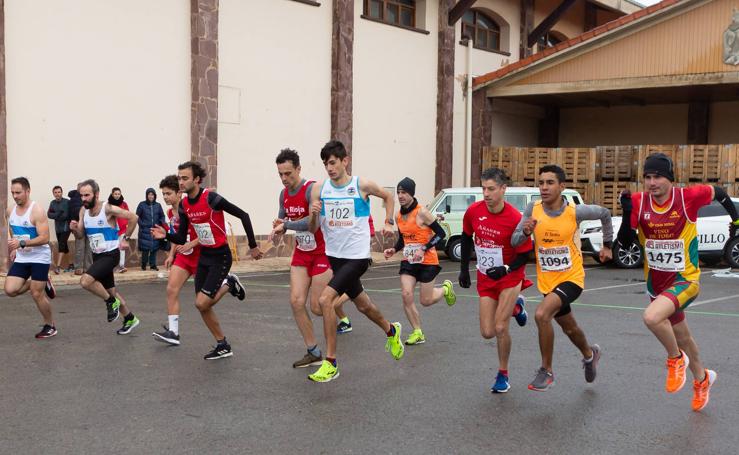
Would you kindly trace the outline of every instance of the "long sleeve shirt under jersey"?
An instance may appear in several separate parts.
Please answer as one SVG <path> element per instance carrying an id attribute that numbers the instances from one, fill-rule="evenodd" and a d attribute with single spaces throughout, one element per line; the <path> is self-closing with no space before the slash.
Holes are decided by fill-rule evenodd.
<path id="1" fill-rule="evenodd" d="M 278 203 L 278 219 L 285 220 L 284 225 L 285 231 L 289 230 L 298 231 L 308 231 L 308 218 L 307 216 L 299 220 L 291 221 L 286 219 L 286 212 L 284 206 L 284 200 L 286 188 L 280 192 Z M 307 187 L 305 192 L 307 205 L 310 209 L 310 200 L 314 183 L 310 183 Z M 305 179 L 303 179 L 300 184 L 299 191 L 305 183 Z"/>

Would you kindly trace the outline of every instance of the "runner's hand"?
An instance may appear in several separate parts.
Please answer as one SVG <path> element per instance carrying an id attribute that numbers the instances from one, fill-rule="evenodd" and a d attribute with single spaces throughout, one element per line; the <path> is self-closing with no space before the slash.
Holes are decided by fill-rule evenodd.
<path id="1" fill-rule="evenodd" d="M 458 278 L 459 284 L 462 288 L 469 288 L 471 285 L 469 270 L 462 269 L 459 274 Z"/>
<path id="2" fill-rule="evenodd" d="M 17 250 L 14 250 L 10 252 L 9 256 L 9 260 L 11 263 L 15 262 L 16 256 L 16 254 Z"/>
<path id="3" fill-rule="evenodd" d="M 179 254 L 183 254 L 190 250 L 191 248 L 188 243 L 184 245 L 177 245 L 175 248 L 175 252 Z"/>
<path id="4" fill-rule="evenodd" d="M 129 244 L 127 240 L 125 238 L 121 237 L 120 236 L 119 244 L 119 248 L 121 249 L 125 249 L 129 248 Z"/>
<path id="5" fill-rule="evenodd" d="M 18 240 L 14 238 L 9 238 L 8 241 L 8 252 L 12 252 L 19 248 L 20 245 Z"/>
<path id="6" fill-rule="evenodd" d="M 311 214 L 316 215 L 320 215 L 320 213 L 322 209 L 322 201 L 318 200 L 319 201 L 314 201 L 311 205 Z"/>
<path id="7" fill-rule="evenodd" d="M 285 226 L 283 220 L 275 220 L 275 223 L 273 223 L 273 229 L 269 235 L 268 240 L 276 244 L 275 239 L 278 239 L 285 231 Z"/>
<path id="8" fill-rule="evenodd" d="M 280 219 L 274 219 L 273 222 L 273 228 L 277 227 L 280 224 L 284 224 L 284 220 Z"/>
<path id="9" fill-rule="evenodd" d="M 493 280 L 497 280 L 502 278 L 509 273 L 508 267 L 503 266 L 499 266 L 486 269 L 486 276 Z"/>
<path id="10" fill-rule="evenodd" d="M 611 248 L 605 247 L 605 246 L 600 250 L 599 255 L 600 262 L 604 263 L 607 262 L 611 261 L 613 256 Z"/>
<path id="11" fill-rule="evenodd" d="M 383 253 L 386 260 L 391 258 L 396 252 L 397 251 L 393 248 L 388 248 L 390 249 L 385 249 Z"/>
<path id="12" fill-rule="evenodd" d="M 383 237 L 386 239 L 394 236 L 394 231 L 392 230 L 392 226 L 385 224 L 382 230 Z"/>
<path id="13" fill-rule="evenodd" d="M 534 231 L 535 227 L 537 223 L 537 219 L 529 218 L 525 220 L 525 221 L 522 228 L 524 234 L 528 236 L 532 235 Z"/>
<path id="14" fill-rule="evenodd" d="M 425 253 L 423 250 L 419 249 L 420 250 L 416 250 L 414 254 L 413 259 L 415 263 L 420 263 L 423 259 Z"/>
<path id="15" fill-rule="evenodd" d="M 254 248 L 250 249 L 250 253 L 251 257 L 255 260 L 263 259 L 264 253 L 257 247 Z"/>
<path id="16" fill-rule="evenodd" d="M 631 211 L 633 207 L 630 190 L 626 189 L 621 192 L 620 197 L 620 203 L 624 211 Z"/>
<path id="17" fill-rule="evenodd" d="M 77 230 L 79 222 L 75 220 L 71 220 L 73 221 L 70 221 L 70 228 L 75 231 Z"/>
<path id="18" fill-rule="evenodd" d="M 166 238 L 167 233 L 163 227 L 157 225 L 151 228 L 150 231 L 153 238 L 159 240 Z"/>
<path id="19" fill-rule="evenodd" d="M 170 269 L 173 263 L 173 259 L 171 256 L 167 256 L 164 263 L 165 268 L 168 270 Z"/>

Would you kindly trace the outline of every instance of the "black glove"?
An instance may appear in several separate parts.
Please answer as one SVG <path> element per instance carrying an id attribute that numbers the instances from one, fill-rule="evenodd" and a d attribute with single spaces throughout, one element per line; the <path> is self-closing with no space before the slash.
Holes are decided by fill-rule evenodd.
<path id="1" fill-rule="evenodd" d="M 733 222 L 729 224 L 730 230 L 730 239 L 732 239 L 738 235 L 739 230 L 739 226 L 735 225 Z"/>
<path id="2" fill-rule="evenodd" d="M 633 207 L 630 190 L 627 189 L 622 191 L 620 197 L 620 203 L 624 211 L 631 211 Z"/>
<path id="3" fill-rule="evenodd" d="M 495 267 L 491 267 L 486 270 L 486 274 L 490 279 L 495 280 L 500 279 L 509 273 L 508 267 L 504 266 L 499 266 Z"/>
<path id="4" fill-rule="evenodd" d="M 471 284 L 469 270 L 465 269 L 461 269 L 459 274 L 458 281 L 459 281 L 459 285 L 463 288 L 470 288 Z"/>

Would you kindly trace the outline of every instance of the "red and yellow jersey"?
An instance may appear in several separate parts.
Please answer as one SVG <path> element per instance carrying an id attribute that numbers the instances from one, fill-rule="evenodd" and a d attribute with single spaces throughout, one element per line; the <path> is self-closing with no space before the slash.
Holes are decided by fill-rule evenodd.
<path id="1" fill-rule="evenodd" d="M 534 238 L 537 263 L 537 284 L 539 291 L 543 294 L 549 294 L 555 287 L 564 282 L 569 281 L 584 289 L 584 272 L 582 255 L 579 245 L 579 233 L 575 206 L 568 204 L 560 215 L 553 217 L 547 215 L 540 200 L 533 205 L 532 216 L 537 222 L 534 232 Z"/>
<path id="2" fill-rule="evenodd" d="M 419 205 L 406 215 L 397 214 L 396 219 L 398 228 L 402 236 L 405 246 L 403 252 L 403 260 L 414 264 L 413 257 L 416 251 L 426 244 L 434 236 L 434 232 L 430 227 L 417 225 L 417 219 L 421 206 Z M 439 263 L 436 248 L 434 247 L 425 251 L 421 264 L 426 265 L 438 265 Z"/>
<path id="3" fill-rule="evenodd" d="M 710 203 L 712 198 L 712 187 L 704 184 L 688 188 L 673 188 L 671 196 L 663 206 L 659 206 L 648 193 L 638 193 L 632 194 L 633 211 L 631 217 L 631 227 L 638 230 L 639 239 L 644 248 L 645 259 L 644 264 L 645 276 L 649 294 L 654 297 L 679 282 L 698 281 L 700 275 L 696 221 L 699 208 Z"/>

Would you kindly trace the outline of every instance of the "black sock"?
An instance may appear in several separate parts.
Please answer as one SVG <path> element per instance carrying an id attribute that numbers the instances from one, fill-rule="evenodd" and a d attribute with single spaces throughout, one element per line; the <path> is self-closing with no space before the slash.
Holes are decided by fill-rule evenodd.
<path id="1" fill-rule="evenodd" d="M 330 362 L 335 368 L 337 364 L 337 362 L 336 358 L 330 357 L 326 357 L 326 360 Z"/>
<path id="2" fill-rule="evenodd" d="M 134 315 L 131 311 L 129 314 L 124 317 L 124 321 L 130 321 L 134 319 Z"/>
<path id="3" fill-rule="evenodd" d="M 226 340 L 226 337 L 225 337 L 221 340 L 217 340 L 217 344 L 220 345 L 226 345 L 228 344 Z"/>
<path id="4" fill-rule="evenodd" d="M 104 301 L 109 304 L 113 304 L 116 300 L 116 297 L 112 296 L 109 297 L 109 298 Z"/>
<path id="5" fill-rule="evenodd" d="M 396 332 L 396 330 L 393 324 L 390 324 L 391 328 L 389 332 L 387 332 L 387 336 L 390 337 L 394 336 Z"/>

